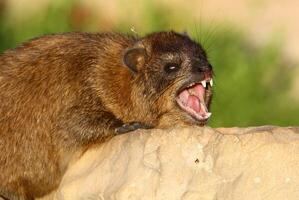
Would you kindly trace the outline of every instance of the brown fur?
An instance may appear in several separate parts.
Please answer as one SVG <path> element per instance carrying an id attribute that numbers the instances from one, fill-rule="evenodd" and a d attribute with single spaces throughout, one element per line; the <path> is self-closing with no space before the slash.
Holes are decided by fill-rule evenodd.
<path id="1" fill-rule="evenodd" d="M 178 108 L 174 100 L 177 90 L 190 79 L 202 79 L 202 69 L 209 66 L 206 56 L 201 47 L 186 36 L 171 32 L 153 33 L 143 38 L 137 38 L 114 33 L 93 34 L 81 33 L 71 33 L 46 36 L 32 40 L 14 49 L 9 50 L 0 56 L 0 197 L 11 199 L 33 199 L 50 192 L 58 186 L 65 171 L 76 155 L 82 153 L 86 148 L 115 135 L 115 129 L 124 123 L 137 122 L 148 124 L 154 127 L 167 127 L 179 122 L 190 124 L 198 123 Z M 167 75 L 163 70 L 165 60 L 174 60 L 182 63 L 182 68 L 174 75 Z M 136 51 L 128 56 L 127 60 L 123 61 L 127 51 L 136 48 L 141 48 L 146 51 Z M 200 66 L 193 67 L 192 62 L 193 58 L 197 58 L 201 62 Z"/>

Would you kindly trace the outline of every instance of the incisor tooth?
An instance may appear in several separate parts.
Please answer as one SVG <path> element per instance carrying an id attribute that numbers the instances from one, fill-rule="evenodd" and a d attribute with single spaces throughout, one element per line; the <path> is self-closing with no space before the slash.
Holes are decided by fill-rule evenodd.
<path id="1" fill-rule="evenodd" d="M 202 84 L 205 89 L 206 87 L 206 81 L 204 80 L 200 82 L 202 83 L 200 84 Z"/>
<path id="2" fill-rule="evenodd" d="M 210 118 L 212 114 L 213 113 L 208 112 L 206 115 L 207 118 Z"/>
<path id="3" fill-rule="evenodd" d="M 212 88 L 213 84 L 213 79 L 211 79 L 210 81 L 210 85 Z"/>

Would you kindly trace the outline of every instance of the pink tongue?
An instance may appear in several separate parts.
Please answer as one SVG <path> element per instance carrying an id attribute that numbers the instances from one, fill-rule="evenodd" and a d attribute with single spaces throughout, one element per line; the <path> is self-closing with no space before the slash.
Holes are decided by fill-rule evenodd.
<path id="1" fill-rule="evenodd" d="M 199 112 L 200 110 L 200 104 L 198 98 L 196 96 L 190 95 L 188 98 L 187 103 L 188 107 L 192 108 L 194 111 Z"/>
<path id="2" fill-rule="evenodd" d="M 199 97 L 201 102 L 204 102 L 205 89 L 204 88 L 201 84 L 197 84 L 194 88 L 194 89 L 196 92 L 198 96 Z"/>
<path id="3" fill-rule="evenodd" d="M 185 106 L 188 107 L 194 111 L 201 116 L 204 117 L 208 114 L 208 110 L 205 104 L 204 100 L 205 90 L 201 84 L 197 84 L 193 87 L 188 89 L 186 89 L 179 94 L 179 98 L 181 103 Z M 186 111 L 189 112 L 191 111 L 187 109 Z M 191 94 L 196 94 L 196 96 L 194 95 Z"/>

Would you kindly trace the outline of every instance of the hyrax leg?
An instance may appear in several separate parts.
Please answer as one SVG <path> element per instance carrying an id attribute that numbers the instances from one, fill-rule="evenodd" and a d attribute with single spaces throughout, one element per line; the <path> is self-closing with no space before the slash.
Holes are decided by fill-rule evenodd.
<path id="1" fill-rule="evenodd" d="M 125 124 L 124 124 L 121 126 L 115 129 L 115 131 L 117 134 L 121 134 L 125 133 L 139 129 L 149 129 L 154 127 L 151 126 L 143 123 L 137 122 L 133 122 Z"/>

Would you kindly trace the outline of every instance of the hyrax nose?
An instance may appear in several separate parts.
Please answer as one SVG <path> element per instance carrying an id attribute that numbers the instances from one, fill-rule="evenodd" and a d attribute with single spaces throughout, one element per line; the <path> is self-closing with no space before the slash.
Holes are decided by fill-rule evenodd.
<path id="1" fill-rule="evenodd" d="M 195 73 L 202 73 L 206 74 L 207 73 L 212 73 L 212 66 L 208 63 L 199 63 L 192 65 L 192 71 Z"/>
<path id="2" fill-rule="evenodd" d="M 202 72 L 209 72 L 213 69 L 208 65 L 203 65 L 205 66 L 199 66 L 199 71 Z"/>

